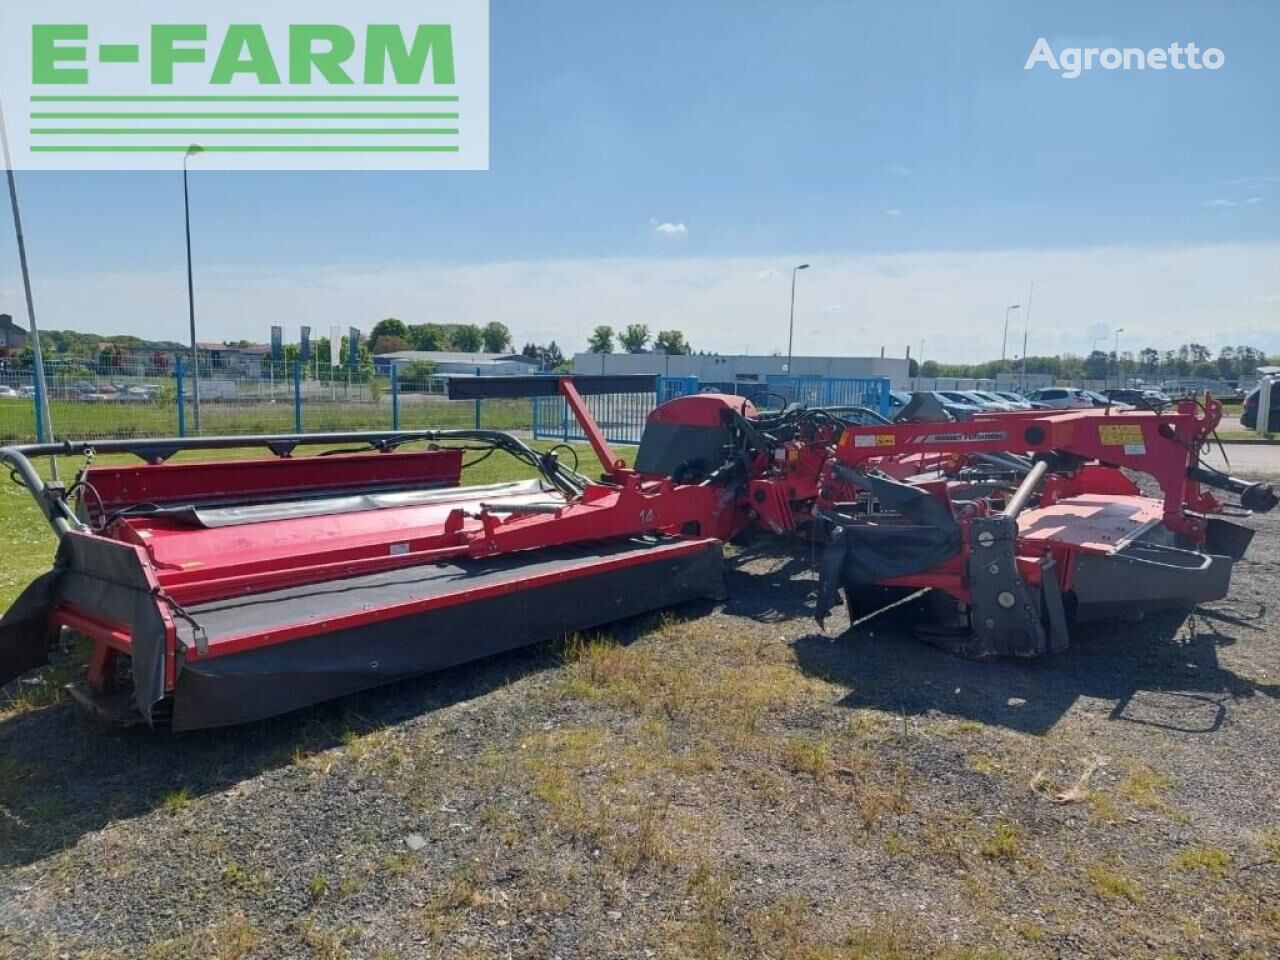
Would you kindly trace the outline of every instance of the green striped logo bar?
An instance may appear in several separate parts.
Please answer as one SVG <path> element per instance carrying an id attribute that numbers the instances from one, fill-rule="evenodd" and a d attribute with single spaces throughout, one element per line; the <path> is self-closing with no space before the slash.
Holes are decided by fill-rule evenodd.
<path id="1" fill-rule="evenodd" d="M 170 169 L 200 154 L 200 165 L 218 169 L 383 170 L 488 169 L 488 0 L 371 0 L 357 5 L 333 0 L 277 4 L 229 0 L 188 15 L 178 15 L 171 3 L 149 0 L 120 4 L 67 0 L 58 4 L 56 19 L 39 5 L 5 5 L 0 11 L 0 91 L 15 169 Z"/>

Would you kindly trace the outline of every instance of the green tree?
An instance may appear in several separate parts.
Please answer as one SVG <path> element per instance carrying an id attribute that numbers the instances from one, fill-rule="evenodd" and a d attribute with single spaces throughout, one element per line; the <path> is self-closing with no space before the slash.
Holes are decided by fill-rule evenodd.
<path id="1" fill-rule="evenodd" d="M 941 376 L 940 367 L 937 361 L 931 360 L 927 360 L 919 365 L 919 376 L 931 379 Z"/>
<path id="2" fill-rule="evenodd" d="M 368 338 L 371 343 L 376 343 L 379 338 L 386 336 L 398 337 L 407 340 L 409 336 L 408 328 L 403 322 L 395 318 L 386 318 L 376 323 L 370 333 Z"/>
<path id="3" fill-rule="evenodd" d="M 588 351 L 597 354 L 612 354 L 614 350 L 614 331 L 612 327 L 607 325 L 598 325 L 594 330 L 588 342 Z"/>
<path id="4" fill-rule="evenodd" d="M 424 390 L 427 386 L 427 380 L 436 373 L 437 365 L 432 361 L 424 360 L 413 362 L 399 366 L 397 373 L 400 389 Z"/>
<path id="5" fill-rule="evenodd" d="M 643 324 L 631 324 L 618 336 L 624 351 L 634 354 L 643 352 L 649 341 L 650 335 L 648 326 Z"/>
<path id="6" fill-rule="evenodd" d="M 484 337 L 481 328 L 475 325 L 460 325 L 452 330 L 452 346 L 454 350 L 465 353 L 479 353 L 484 345 Z"/>
<path id="7" fill-rule="evenodd" d="M 1086 359 L 1084 365 L 1084 376 L 1089 379 L 1101 380 L 1106 378 L 1110 369 L 1110 358 L 1108 354 L 1094 349 Z"/>
<path id="8" fill-rule="evenodd" d="M 500 322 L 494 321 L 487 324 L 481 332 L 484 350 L 491 353 L 503 353 L 508 351 L 512 342 L 512 336 L 508 327 Z"/>
<path id="9" fill-rule="evenodd" d="M 429 323 L 428 324 L 412 325 L 408 328 L 406 339 L 412 343 L 414 349 L 421 351 L 441 351 L 449 349 L 451 345 L 449 335 L 443 326 L 439 324 Z"/>
<path id="10" fill-rule="evenodd" d="M 400 336 L 392 335 L 382 335 L 372 339 L 372 353 L 376 355 L 412 350 L 412 346 L 408 340 Z"/>
<path id="11" fill-rule="evenodd" d="M 688 355 L 692 353 L 692 348 L 685 340 L 682 332 L 675 330 L 659 331 L 654 343 L 654 347 L 657 352 L 673 355 Z"/>

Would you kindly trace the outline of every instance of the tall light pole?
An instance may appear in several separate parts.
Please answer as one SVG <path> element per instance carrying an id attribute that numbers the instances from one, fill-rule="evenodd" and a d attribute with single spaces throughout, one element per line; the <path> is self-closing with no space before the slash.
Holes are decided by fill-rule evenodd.
<path id="1" fill-rule="evenodd" d="M 1001 372 L 1003 369 L 1007 354 L 1007 342 L 1009 326 L 1009 320 L 1010 312 L 1016 310 L 1020 309 L 1021 304 L 1007 305 L 1004 321 L 1004 330 L 1002 342 L 1001 365 Z"/>
<path id="2" fill-rule="evenodd" d="M 810 265 L 806 263 L 793 267 L 791 281 L 790 318 L 789 323 L 788 352 L 787 373 L 788 377 L 795 375 L 792 369 L 793 349 L 794 317 L 796 278 L 797 271 L 808 269 Z"/>
<path id="3" fill-rule="evenodd" d="M 195 318 L 189 198 L 188 177 L 188 159 L 204 151 L 203 147 L 197 144 L 191 144 L 183 157 L 183 179 L 187 272 L 192 371 L 193 383 L 193 408 L 195 433 L 201 435 L 201 416 L 199 374 L 199 360 Z"/>
<path id="4" fill-rule="evenodd" d="M 1121 381 L 1120 362 L 1118 348 L 1120 335 L 1126 328 L 1116 328 L 1115 333 L 1114 349 L 1113 351 L 1115 359 L 1116 377 L 1116 388 L 1124 387 Z"/>
<path id="5" fill-rule="evenodd" d="M 1034 291 L 1034 281 L 1032 281 L 1029 290 L 1027 309 L 1024 315 L 1024 335 L 1022 351 L 1021 374 L 1021 390 L 1025 393 L 1026 387 L 1027 365 L 1027 352 L 1029 333 L 1029 323 Z"/>
<path id="6" fill-rule="evenodd" d="M 28 315 L 33 361 L 33 374 L 36 393 L 37 415 L 43 442 L 51 444 L 54 440 L 49 410 L 41 343 L 33 302 L 33 297 L 15 178 L 8 143 L 2 107 L 0 107 L 0 138 L 15 229 L 15 235 Z M 51 477 L 56 480 L 58 476 L 56 457 L 50 456 Z"/>

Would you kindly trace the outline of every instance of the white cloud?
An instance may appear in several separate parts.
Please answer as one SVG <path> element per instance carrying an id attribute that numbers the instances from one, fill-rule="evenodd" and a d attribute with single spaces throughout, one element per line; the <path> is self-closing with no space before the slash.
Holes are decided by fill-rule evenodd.
<path id="1" fill-rule="evenodd" d="M 1248 176 L 1224 181 L 1224 185 L 1231 186 L 1236 186 L 1259 187 L 1267 184 L 1280 182 L 1280 176 L 1263 175 L 1261 176 Z"/>
<path id="2" fill-rule="evenodd" d="M 1030 320 L 1030 352 L 1086 354 L 1096 330 L 1125 326 L 1121 347 L 1171 349 L 1184 342 L 1252 344 L 1280 354 L 1280 305 L 1275 278 L 1280 275 L 1280 244 L 1191 247 L 1129 247 L 813 256 L 796 289 L 797 352 L 876 356 L 883 345 L 892 357 L 925 337 L 930 355 L 964 361 L 999 357 L 1005 304 L 1025 304 L 1010 319 L 1010 352 L 1020 351 L 1028 283 L 1036 281 Z M 198 267 L 196 287 L 200 337 L 210 340 L 268 340 L 271 323 L 284 323 L 289 339 L 297 339 L 299 323 L 324 332 L 332 323 L 369 329 L 380 317 L 396 316 L 408 322 L 506 322 L 519 342 L 556 340 L 566 352 L 584 347 L 587 333 L 602 321 L 621 329 L 631 322 L 680 328 L 697 348 L 730 352 L 785 341 L 790 284 L 761 284 L 758 278 L 784 259 L 778 255 L 750 257 L 638 257 L 456 264 L 415 262 L 257 269 Z M 180 270 L 161 272 L 39 272 L 35 294 L 43 327 L 186 340 L 186 282 Z M 838 304 L 859 324 L 814 322 L 826 305 Z M 7 276 L 0 281 L 0 302 L 21 302 L 17 282 Z"/>
<path id="3" fill-rule="evenodd" d="M 889 208 L 884 211 L 886 215 L 893 217 L 898 217 L 902 216 L 902 210 L 895 208 Z"/>
<path id="4" fill-rule="evenodd" d="M 1202 206 L 1210 208 L 1227 208 L 1240 206 L 1239 202 L 1228 198 L 1217 198 L 1202 203 Z"/>
<path id="5" fill-rule="evenodd" d="M 1245 199 L 1244 203 L 1247 205 L 1251 205 L 1261 203 L 1263 202 L 1263 198 L 1260 196 L 1252 196 Z"/>
<path id="6" fill-rule="evenodd" d="M 892 163 L 887 165 L 885 169 L 889 172 L 898 176 L 906 177 L 911 176 L 912 170 L 908 167 L 899 163 Z"/>
<path id="7" fill-rule="evenodd" d="M 657 223 L 656 221 L 651 221 L 655 233 L 665 236 L 682 236 L 687 234 L 687 226 L 682 222 L 677 223 L 667 222 Z"/>
<path id="8" fill-rule="evenodd" d="M 820 312 L 828 314 L 838 313 L 843 311 L 843 305 L 836 303 L 831 303 L 820 308 Z"/>

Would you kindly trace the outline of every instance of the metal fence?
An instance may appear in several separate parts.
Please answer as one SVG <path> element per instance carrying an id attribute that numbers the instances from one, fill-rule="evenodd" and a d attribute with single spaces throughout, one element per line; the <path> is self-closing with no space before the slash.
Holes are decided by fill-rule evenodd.
<path id="1" fill-rule="evenodd" d="M 639 444 L 647 418 L 658 402 L 658 398 L 663 395 L 660 378 L 658 391 L 627 394 L 608 394 L 587 396 L 582 399 L 592 417 L 601 428 L 607 439 L 614 443 Z M 532 400 L 533 435 L 535 439 L 555 439 L 563 441 L 583 441 L 587 438 L 562 397 L 537 397 Z"/>
<path id="2" fill-rule="evenodd" d="M 171 368 L 129 366 L 128 372 L 98 372 L 87 367 L 46 364 L 51 426 L 57 438 L 92 439 L 371 430 L 482 427 L 529 433 L 533 428 L 531 403 L 523 398 L 452 402 L 446 397 L 447 378 L 436 376 L 409 378 L 379 376 L 366 371 L 287 364 L 264 364 L 255 376 L 228 370 L 200 371 L 199 421 L 197 425 L 194 379 L 181 363 Z M 0 445 L 40 441 L 32 371 L 0 370 Z"/>
<path id="3" fill-rule="evenodd" d="M 869 408 L 887 416 L 890 404 L 889 392 L 890 384 L 889 378 L 837 378 L 768 376 L 766 388 L 771 399 L 779 400 L 785 404 L 800 403 L 809 406 L 833 407 L 856 406 Z"/>
<path id="4" fill-rule="evenodd" d="M 530 434 L 537 439 L 580 441 L 586 438 L 562 397 L 512 398 L 449 401 L 446 376 L 402 377 L 393 369 L 391 376 L 297 363 L 263 364 L 254 376 L 227 370 L 202 371 L 197 424 L 194 379 L 180 362 L 172 368 L 128 366 L 127 371 L 97 372 L 85 367 L 48 364 L 47 379 L 52 427 L 56 437 L 78 439 L 124 439 L 136 437 L 244 435 L 252 434 L 480 427 Z M 858 405 L 888 411 L 887 379 L 771 378 L 768 383 L 706 383 L 692 377 L 658 377 L 652 392 L 587 396 L 583 400 L 610 442 L 638 444 L 648 415 L 659 402 L 698 392 L 725 392 L 750 397 L 761 407 L 796 401 L 821 406 Z M 40 441 L 31 371 L 0 371 L 0 445 Z"/>

